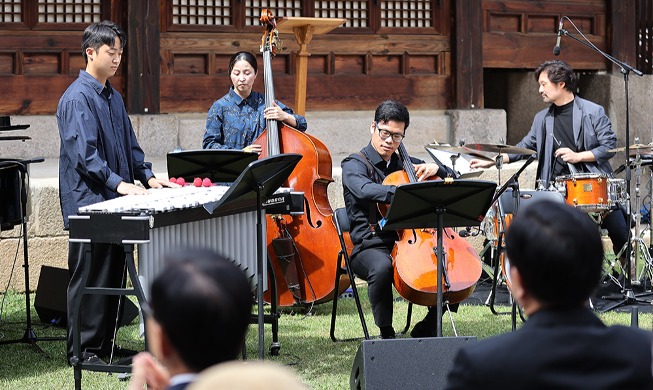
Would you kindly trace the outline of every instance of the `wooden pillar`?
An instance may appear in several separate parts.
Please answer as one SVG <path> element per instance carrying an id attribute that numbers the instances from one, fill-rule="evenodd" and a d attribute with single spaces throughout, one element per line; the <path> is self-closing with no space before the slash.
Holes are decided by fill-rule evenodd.
<path id="1" fill-rule="evenodd" d="M 452 45 L 454 49 L 455 67 L 455 88 L 454 92 L 455 98 L 455 109 L 484 108 L 483 88 L 482 29 L 483 24 L 482 15 L 482 1 L 454 1 L 455 12 L 454 25 L 454 35 L 452 39 Z"/>
<path id="2" fill-rule="evenodd" d="M 299 46 L 299 51 L 297 54 L 296 75 L 295 98 L 294 111 L 300 115 L 305 115 L 306 109 L 306 97 L 308 58 L 310 54 L 307 49 L 308 44 L 310 43 L 314 35 L 325 34 L 330 31 L 343 24 L 347 19 L 325 18 L 295 17 L 286 17 L 277 20 L 277 30 L 281 33 L 287 33 L 292 32 Z"/>
<path id="3" fill-rule="evenodd" d="M 614 0 L 610 2 L 610 12 L 611 18 L 608 24 L 611 28 L 611 39 L 612 43 L 610 52 L 613 57 L 633 67 L 636 67 L 637 55 L 637 21 L 635 13 L 636 9 L 636 0 Z M 611 68 L 613 73 L 619 73 L 621 68 L 613 64 Z"/>
<path id="4" fill-rule="evenodd" d="M 159 23 L 160 13 L 160 0 L 155 0 L 127 1 L 127 15 L 128 25 L 126 30 L 128 43 L 126 49 L 128 67 L 126 81 L 126 104 L 129 114 L 160 114 L 160 27 Z"/>

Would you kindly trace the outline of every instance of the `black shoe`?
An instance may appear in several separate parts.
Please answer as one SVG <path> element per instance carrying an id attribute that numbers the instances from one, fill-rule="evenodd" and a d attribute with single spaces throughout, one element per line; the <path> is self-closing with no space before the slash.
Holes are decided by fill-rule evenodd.
<path id="1" fill-rule="evenodd" d="M 380 328 L 381 336 L 382 339 L 394 339 L 396 338 L 396 334 L 394 328 L 391 326 L 385 326 Z"/>
<path id="2" fill-rule="evenodd" d="M 123 357 L 130 357 L 135 355 L 139 353 L 139 352 L 134 350 L 128 349 L 118 345 L 114 345 L 113 352 L 114 356 Z"/>
<path id="3" fill-rule="evenodd" d="M 88 352 L 83 352 L 80 361 L 80 363 L 87 364 L 92 364 L 105 365 L 108 364 L 104 361 L 94 353 Z M 77 360 L 77 358 L 75 357 L 69 357 L 68 360 L 68 366 L 77 365 L 71 361 L 73 360 Z"/>
<path id="4" fill-rule="evenodd" d="M 437 323 L 428 319 L 423 320 L 418 322 L 413 328 L 410 335 L 414 338 L 437 337 Z"/>

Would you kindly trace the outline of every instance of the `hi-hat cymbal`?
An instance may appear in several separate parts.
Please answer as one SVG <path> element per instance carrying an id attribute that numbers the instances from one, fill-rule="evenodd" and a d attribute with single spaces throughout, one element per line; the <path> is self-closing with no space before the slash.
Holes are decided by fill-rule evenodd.
<path id="1" fill-rule="evenodd" d="M 537 153 L 533 150 L 527 149 L 514 146 L 510 145 L 500 144 L 465 144 L 465 148 L 479 151 L 499 153 L 516 154 L 528 155 Z"/>
<path id="2" fill-rule="evenodd" d="M 470 156 L 477 159 L 488 161 L 495 161 L 488 157 L 479 154 L 463 146 L 463 147 L 438 144 L 432 144 L 434 143 L 426 145 L 427 150 L 429 147 L 430 149 L 439 150 L 446 152 L 457 154 L 462 154 Z"/>
<path id="3" fill-rule="evenodd" d="M 648 154 L 653 153 L 653 145 L 638 144 L 634 144 L 629 146 L 629 151 L 631 156 L 638 153 L 641 154 Z M 623 147 L 619 147 L 621 148 L 617 148 L 609 150 L 609 152 L 625 152 L 627 148 Z"/>

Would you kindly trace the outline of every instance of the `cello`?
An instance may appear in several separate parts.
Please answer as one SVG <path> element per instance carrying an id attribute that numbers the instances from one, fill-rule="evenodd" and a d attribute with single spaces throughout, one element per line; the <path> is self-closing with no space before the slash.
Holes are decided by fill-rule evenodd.
<path id="1" fill-rule="evenodd" d="M 287 306 L 327 302 L 333 295 L 337 259 L 340 246 L 333 218 L 333 211 L 327 198 L 327 185 L 334 181 L 331 174 L 332 164 L 331 156 L 325 145 L 316 138 L 285 125 L 280 126 L 276 120 L 266 120 L 266 130 L 253 142 L 262 146 L 260 158 L 286 153 L 298 153 L 303 156 L 290 176 L 284 186 L 304 193 L 305 213 L 300 215 L 267 215 L 267 247 L 277 288 L 279 306 Z M 262 41 L 261 49 L 263 53 L 266 108 L 272 106 L 275 100 L 272 76 L 271 59 L 278 49 L 280 42 L 277 35 L 275 18 L 269 10 L 263 9 L 260 23 L 266 26 Z M 349 281 L 342 279 L 338 292 L 343 292 L 348 286 Z M 271 295 L 267 291 L 264 298 L 270 303 Z"/>
<path id="2" fill-rule="evenodd" d="M 437 232 L 435 228 L 407 229 L 398 231 L 399 239 L 395 244 L 392 252 L 394 275 L 394 285 L 399 294 L 407 300 L 416 304 L 427 306 L 433 306 L 437 299 L 438 283 L 442 283 L 443 298 L 445 295 L 449 303 L 458 303 L 470 296 L 474 290 L 477 282 L 480 278 L 482 269 L 481 260 L 471 244 L 457 234 L 450 228 L 443 228 L 443 252 L 445 256 L 443 281 L 437 281 L 437 258 L 435 248 L 437 248 Z M 403 165 L 403 170 L 391 173 L 383 181 L 384 185 L 398 185 L 418 181 L 415 169 L 402 143 L 397 150 Z M 383 207 L 388 205 L 379 205 L 380 212 L 385 215 Z M 438 179 L 433 177 L 428 180 Z"/>

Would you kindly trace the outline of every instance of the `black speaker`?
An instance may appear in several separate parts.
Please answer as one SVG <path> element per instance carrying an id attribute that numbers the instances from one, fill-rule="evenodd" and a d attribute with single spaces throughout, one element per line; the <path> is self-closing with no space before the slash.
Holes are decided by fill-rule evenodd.
<path id="1" fill-rule="evenodd" d="M 34 306 L 39 318 L 43 323 L 66 327 L 67 321 L 67 289 L 69 282 L 69 271 L 66 269 L 58 268 L 42 265 L 34 301 Z M 124 299 L 125 304 L 121 321 L 119 325 L 120 327 L 128 325 L 139 315 L 139 309 L 130 299 Z"/>
<path id="2" fill-rule="evenodd" d="M 34 302 L 34 306 L 41 321 L 45 323 L 65 327 L 66 325 L 67 301 L 67 288 L 69 281 L 69 271 L 66 269 L 52 267 L 43 265 L 40 273 Z"/>
<path id="3" fill-rule="evenodd" d="M 351 390 L 366 389 L 409 389 L 413 390 L 426 389 L 441 389 L 445 387 L 448 373 L 453 366 L 453 362 L 458 350 L 468 342 L 476 341 L 476 336 L 468 337 L 447 337 L 363 340 L 354 359 L 350 380 L 350 386 Z"/>

